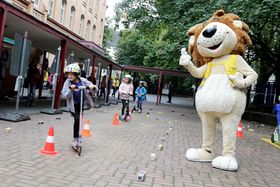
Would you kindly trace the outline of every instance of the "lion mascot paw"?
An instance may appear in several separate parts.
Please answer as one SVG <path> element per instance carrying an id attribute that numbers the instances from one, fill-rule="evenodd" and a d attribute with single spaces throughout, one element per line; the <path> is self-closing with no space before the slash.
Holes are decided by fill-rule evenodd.
<path id="1" fill-rule="evenodd" d="M 235 171 L 238 169 L 238 164 L 235 157 L 231 156 L 219 156 L 215 158 L 212 162 L 212 166 L 215 168 L 222 169 L 222 170 Z"/>
<path id="2" fill-rule="evenodd" d="M 196 149 L 192 148 L 188 150 L 187 150 L 186 154 L 186 158 L 191 161 L 209 162 L 211 162 L 213 160 L 213 156 L 212 153 L 209 152 L 203 149 Z"/>

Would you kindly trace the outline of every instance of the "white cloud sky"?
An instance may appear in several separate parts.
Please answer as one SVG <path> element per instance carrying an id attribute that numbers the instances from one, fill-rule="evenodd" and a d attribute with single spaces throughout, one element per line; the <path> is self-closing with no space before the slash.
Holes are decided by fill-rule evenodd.
<path id="1" fill-rule="evenodd" d="M 107 0 L 108 10 L 107 8 L 106 17 L 108 17 L 113 18 L 115 14 L 114 10 L 115 4 L 116 4 L 122 1 L 123 0 Z"/>

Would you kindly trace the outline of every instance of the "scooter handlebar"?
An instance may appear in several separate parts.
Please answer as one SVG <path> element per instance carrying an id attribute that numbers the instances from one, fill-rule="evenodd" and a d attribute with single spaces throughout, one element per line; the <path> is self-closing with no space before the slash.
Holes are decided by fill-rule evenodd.
<path id="1" fill-rule="evenodd" d="M 125 96 L 133 96 L 133 94 L 127 93 L 120 93 L 123 94 Z"/>
<path id="2" fill-rule="evenodd" d="M 88 90 L 91 88 L 87 86 L 76 86 L 75 89 L 83 90 L 87 89 Z M 70 89 L 72 89 L 70 85 L 69 88 Z"/>

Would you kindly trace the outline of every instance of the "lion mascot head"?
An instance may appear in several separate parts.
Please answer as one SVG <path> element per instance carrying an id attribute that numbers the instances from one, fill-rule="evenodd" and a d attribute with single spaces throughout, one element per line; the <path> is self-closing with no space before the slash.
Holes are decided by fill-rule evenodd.
<path id="1" fill-rule="evenodd" d="M 228 54 L 237 54 L 243 56 L 245 55 L 246 46 L 251 46 L 252 44 L 251 40 L 248 34 L 249 28 L 247 24 L 240 20 L 239 16 L 231 13 L 227 14 L 222 10 L 218 10 L 209 20 L 203 23 L 196 24 L 187 31 L 187 36 L 190 36 L 189 42 L 188 51 L 191 55 L 196 66 L 201 66 L 208 62 L 213 58 L 221 56 Z"/>

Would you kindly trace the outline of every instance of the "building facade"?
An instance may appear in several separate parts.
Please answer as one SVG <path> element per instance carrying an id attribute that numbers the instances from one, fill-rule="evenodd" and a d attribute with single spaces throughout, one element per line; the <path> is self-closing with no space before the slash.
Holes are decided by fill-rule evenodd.
<path id="1" fill-rule="evenodd" d="M 18 8 L 25 11 L 41 21 L 42 21 L 60 31 L 76 40 L 80 41 L 80 40 L 93 42 L 102 48 L 102 44 L 104 32 L 105 17 L 107 6 L 107 0 L 5 0 Z"/>

